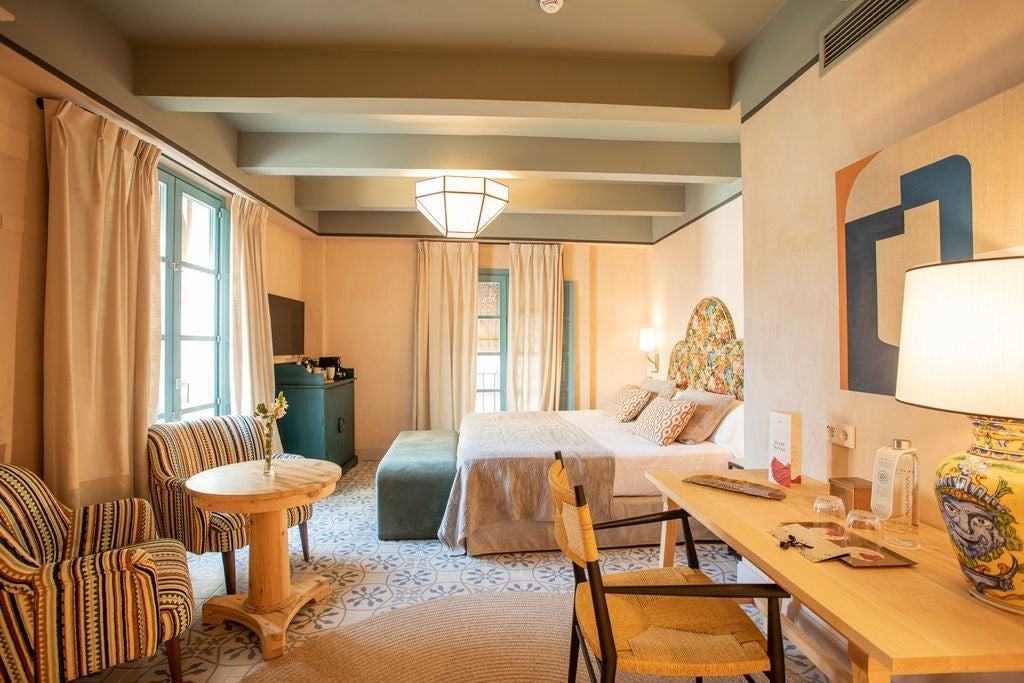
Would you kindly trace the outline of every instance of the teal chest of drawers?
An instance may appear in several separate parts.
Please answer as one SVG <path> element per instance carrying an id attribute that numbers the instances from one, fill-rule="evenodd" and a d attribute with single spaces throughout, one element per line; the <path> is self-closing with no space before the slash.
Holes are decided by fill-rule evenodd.
<path id="1" fill-rule="evenodd" d="M 283 392 L 289 404 L 287 415 L 277 422 L 284 451 L 310 458 L 328 460 L 340 466 L 345 473 L 358 462 L 355 452 L 354 379 L 342 379 L 324 383 L 323 375 L 307 373 L 299 364 L 275 364 L 275 376 L 276 392 Z"/>

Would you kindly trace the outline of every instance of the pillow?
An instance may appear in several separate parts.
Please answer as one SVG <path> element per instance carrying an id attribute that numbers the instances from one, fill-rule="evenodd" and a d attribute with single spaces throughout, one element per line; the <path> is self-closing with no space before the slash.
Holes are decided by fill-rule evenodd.
<path id="1" fill-rule="evenodd" d="M 727 448 L 732 451 L 736 460 L 740 461 L 744 460 L 744 426 L 743 417 L 744 413 L 743 402 L 736 400 L 714 432 L 709 436 L 708 441 Z"/>
<path id="2" fill-rule="evenodd" d="M 677 389 L 675 382 L 671 380 L 664 380 L 648 377 L 639 382 L 639 388 L 643 389 L 663 398 L 672 398 Z"/>
<path id="3" fill-rule="evenodd" d="M 605 413 L 620 423 L 634 420 L 652 398 L 653 394 L 634 385 L 624 385 L 605 407 Z"/>
<path id="4" fill-rule="evenodd" d="M 695 402 L 688 400 L 684 401 L 667 399 L 662 397 L 655 397 L 639 416 L 632 430 L 633 433 L 661 446 L 666 446 L 674 441 L 692 417 L 697 407 Z"/>
<path id="5" fill-rule="evenodd" d="M 695 389 L 686 389 L 675 394 L 672 400 L 692 401 L 697 404 L 695 413 L 676 440 L 685 443 L 699 443 L 705 441 L 715 430 L 735 400 L 732 394 L 717 394 Z"/>

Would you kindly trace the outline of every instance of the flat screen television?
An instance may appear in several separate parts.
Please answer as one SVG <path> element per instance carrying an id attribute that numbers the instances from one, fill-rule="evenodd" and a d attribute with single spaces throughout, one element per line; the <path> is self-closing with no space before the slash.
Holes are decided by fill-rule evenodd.
<path id="1" fill-rule="evenodd" d="M 275 295 L 268 294 L 272 333 L 273 356 L 285 356 L 302 355 L 304 351 L 304 302 Z"/>

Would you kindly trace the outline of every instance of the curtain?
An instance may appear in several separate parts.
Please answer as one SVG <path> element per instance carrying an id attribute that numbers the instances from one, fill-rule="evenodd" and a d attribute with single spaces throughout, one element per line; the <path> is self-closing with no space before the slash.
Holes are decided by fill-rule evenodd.
<path id="1" fill-rule="evenodd" d="M 478 244 L 471 243 L 419 242 L 418 247 L 414 376 L 414 416 L 416 429 L 459 429 L 463 415 L 474 410 L 476 375 L 476 335 Z"/>
<path id="2" fill-rule="evenodd" d="M 559 401 L 562 342 L 563 290 L 562 249 L 560 244 L 523 244 L 511 243 L 509 247 L 508 354 L 507 408 L 511 411 L 542 411 L 557 410 Z"/>
<path id="3" fill-rule="evenodd" d="M 231 201 L 231 319 L 230 327 L 231 373 L 231 399 L 232 413 L 252 415 L 256 405 L 262 402 L 269 404 L 275 396 L 271 325 L 265 275 L 265 245 L 269 210 L 263 205 L 235 194 Z M 282 451 L 279 432 L 275 429 L 273 447 L 275 452 Z"/>
<path id="4" fill-rule="evenodd" d="M 47 484 L 66 505 L 79 506 L 112 499 L 149 495 L 146 430 L 156 411 L 159 358 L 159 270 L 157 168 L 159 149 L 112 123 L 69 102 L 48 101 L 47 142 L 49 187 L 46 279 L 44 301 L 43 469 Z"/>

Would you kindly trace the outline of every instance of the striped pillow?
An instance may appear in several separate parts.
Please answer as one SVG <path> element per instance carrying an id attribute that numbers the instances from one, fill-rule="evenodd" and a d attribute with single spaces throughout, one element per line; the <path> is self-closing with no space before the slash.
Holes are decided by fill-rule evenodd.
<path id="1" fill-rule="evenodd" d="M 633 385 L 624 385 L 605 407 L 605 413 L 620 423 L 633 421 L 640 413 L 654 395 L 650 392 Z"/>
<path id="2" fill-rule="evenodd" d="M 643 410 L 631 432 L 661 446 L 669 445 L 674 441 L 692 417 L 696 409 L 696 403 L 692 401 L 680 401 L 657 397 Z"/>

